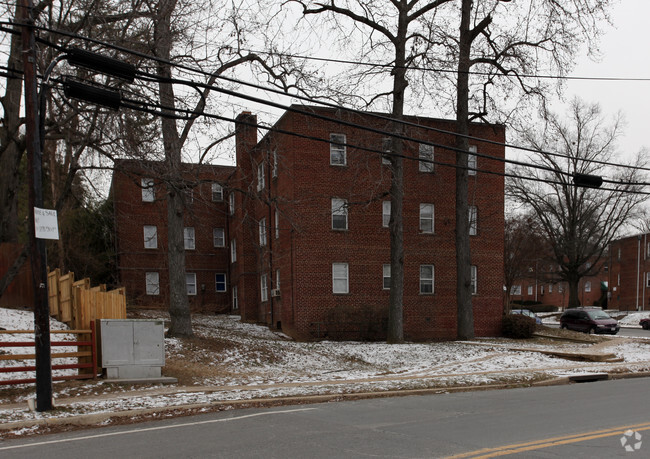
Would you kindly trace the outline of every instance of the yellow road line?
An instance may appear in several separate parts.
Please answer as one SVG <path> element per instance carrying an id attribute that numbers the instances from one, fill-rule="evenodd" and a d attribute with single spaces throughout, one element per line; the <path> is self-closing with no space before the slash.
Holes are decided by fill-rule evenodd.
<path id="1" fill-rule="evenodd" d="M 618 435 L 622 435 L 629 430 L 638 431 L 650 430 L 650 422 L 635 425 L 623 426 L 572 435 L 562 436 L 545 439 L 523 443 L 507 445 L 491 448 L 486 448 L 457 455 L 450 456 L 446 459 L 475 458 L 488 458 L 507 455 L 566 444 L 575 443 L 600 438 Z"/>

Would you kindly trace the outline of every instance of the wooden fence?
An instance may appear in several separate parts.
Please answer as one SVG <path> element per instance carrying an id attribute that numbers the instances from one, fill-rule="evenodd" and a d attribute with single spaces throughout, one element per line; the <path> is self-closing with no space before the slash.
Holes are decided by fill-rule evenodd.
<path id="1" fill-rule="evenodd" d="M 52 366 L 52 380 L 63 380 L 96 378 L 98 373 L 96 337 L 94 323 L 89 330 L 51 330 L 51 334 L 57 336 L 64 335 L 77 335 L 76 340 L 51 340 L 51 348 L 62 347 L 78 347 L 76 352 L 51 352 Z M 35 371 L 35 365 L 0 366 L 0 373 L 18 373 Z M 28 341 L 6 341 L 0 340 L 0 348 L 17 347 L 34 349 L 35 345 L 33 338 Z M 0 361 L 12 360 L 21 362 L 25 360 L 35 360 L 35 353 L 24 354 L 0 354 Z M 21 378 L 23 379 L 0 380 L 0 385 L 25 384 L 35 382 L 36 378 Z M 0 330 L 0 336 L 8 334 L 22 334 L 34 336 L 34 330 Z M 57 374 L 59 370 L 66 370 L 69 369 L 79 369 L 78 375 L 65 375 Z M 61 359 L 66 359 L 71 357 L 79 358 L 77 364 L 59 363 Z"/>
<path id="2" fill-rule="evenodd" d="M 50 314 L 58 320 L 65 323 L 72 329 L 89 329 L 91 323 L 95 323 L 95 319 L 126 319 L 126 297 L 124 288 L 107 291 L 105 284 L 91 288 L 89 279 L 75 280 L 72 272 L 62 276 L 58 268 L 48 274 L 48 290 Z"/>

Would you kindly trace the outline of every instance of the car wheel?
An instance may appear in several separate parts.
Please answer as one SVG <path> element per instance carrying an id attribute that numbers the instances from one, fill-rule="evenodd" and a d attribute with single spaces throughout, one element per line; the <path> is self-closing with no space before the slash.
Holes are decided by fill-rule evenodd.
<path id="1" fill-rule="evenodd" d="M 591 327 L 589 328 L 587 333 L 591 335 L 594 334 L 595 334 L 595 328 L 593 327 Z"/>
<path id="2" fill-rule="evenodd" d="M 644 323 L 642 326 L 643 329 L 646 330 L 650 329 L 650 323 Z"/>
<path id="3" fill-rule="evenodd" d="M 565 324 L 561 324 L 561 327 L 559 328 L 563 329 L 567 329 L 567 325 Z"/>

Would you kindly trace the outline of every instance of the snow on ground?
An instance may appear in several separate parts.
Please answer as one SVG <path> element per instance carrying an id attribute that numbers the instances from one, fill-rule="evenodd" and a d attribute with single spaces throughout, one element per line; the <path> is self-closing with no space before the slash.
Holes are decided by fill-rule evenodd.
<path id="1" fill-rule="evenodd" d="M 609 371 L 650 371 L 650 340 L 610 339 L 605 350 L 623 359 L 622 363 L 577 362 L 542 354 L 534 350 L 551 348 L 566 351 L 586 351 L 592 345 L 565 341 L 511 340 L 500 338 L 479 339 L 472 342 L 411 343 L 399 345 L 376 343 L 327 341 L 303 343 L 295 342 L 265 327 L 240 322 L 238 316 L 193 315 L 193 327 L 197 338 L 189 340 L 166 338 L 166 364 L 162 374 L 179 378 L 179 386 L 120 386 L 90 381 L 54 384 L 54 399 L 65 400 L 65 409 L 42 413 L 8 407 L 8 403 L 22 403 L 35 395 L 28 387 L 17 394 L 0 385 L 0 420 L 15 421 L 70 416 L 87 413 L 106 413 L 144 408 L 167 407 L 271 397 L 433 388 L 443 391 L 451 387 L 506 383 L 526 383 L 568 374 Z M 33 329 L 33 317 L 31 313 L 0 308 L 0 326 L 9 329 Z M 160 311 L 146 311 L 137 318 L 168 319 Z M 63 324 L 52 322 L 52 329 L 64 328 Z M 629 321 L 639 320 L 630 315 Z M 0 360 L 0 367 L 8 362 Z M 0 335 L 2 341 L 8 335 Z"/>

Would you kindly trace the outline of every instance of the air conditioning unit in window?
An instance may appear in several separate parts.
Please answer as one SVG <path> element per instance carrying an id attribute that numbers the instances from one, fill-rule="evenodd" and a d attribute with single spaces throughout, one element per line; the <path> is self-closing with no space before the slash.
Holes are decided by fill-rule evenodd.
<path id="1" fill-rule="evenodd" d="M 280 289 L 272 289 L 271 292 L 271 297 L 280 297 Z"/>

